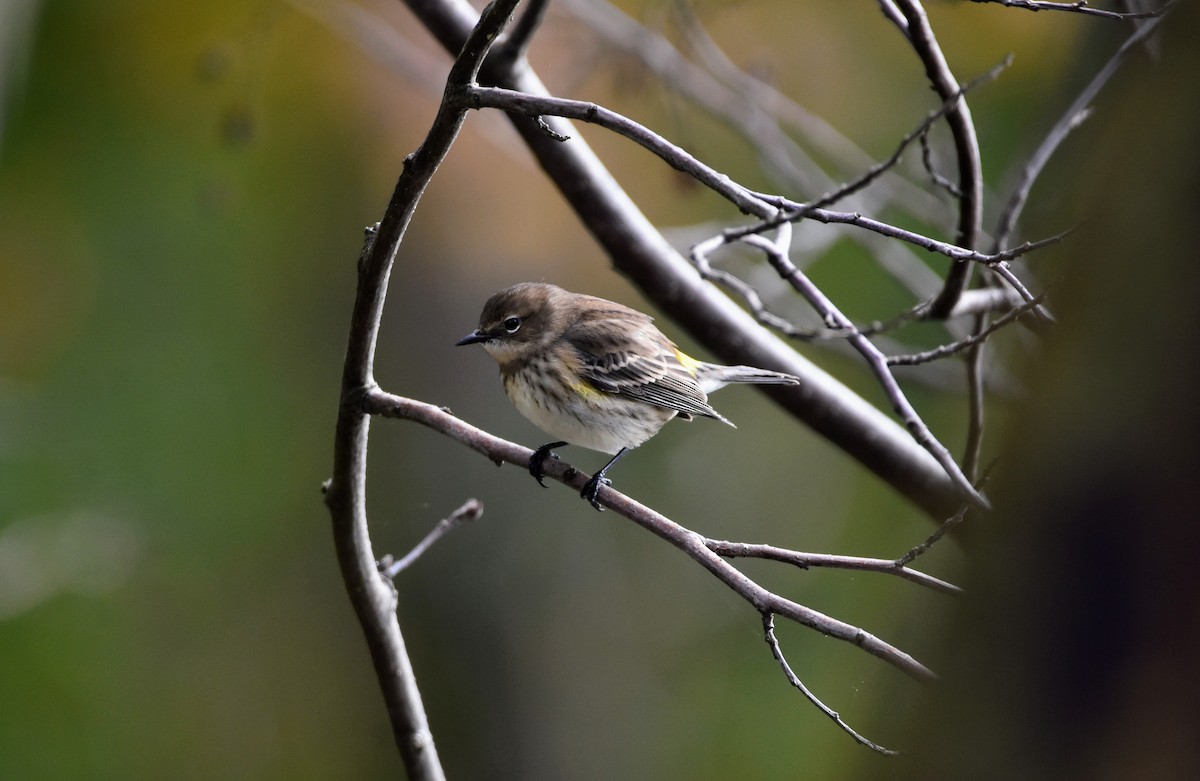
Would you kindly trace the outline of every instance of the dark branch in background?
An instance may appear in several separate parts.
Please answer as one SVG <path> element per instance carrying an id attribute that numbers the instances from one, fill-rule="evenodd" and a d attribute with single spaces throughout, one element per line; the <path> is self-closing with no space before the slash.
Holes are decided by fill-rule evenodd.
<path id="1" fill-rule="evenodd" d="M 373 359 L 389 276 L 397 252 L 422 193 L 461 129 L 466 111 L 444 100 L 424 142 L 408 159 L 377 231 L 368 239 L 359 263 L 358 287 L 350 324 L 334 443 L 333 471 L 324 496 L 331 515 L 335 547 L 345 585 L 365 636 L 398 747 L 410 780 L 427 781 L 445 779 L 396 615 L 396 593 L 389 583 L 379 574 L 370 541 L 366 510 L 366 471 L 369 418 L 362 402 L 374 386 Z M 499 0 L 487 10 L 466 39 L 447 79 L 447 92 L 473 82 L 484 57 L 513 10 L 518 0 Z"/>
<path id="2" fill-rule="evenodd" d="M 1127 54 L 1155 31 L 1169 6 L 1164 6 L 1151 15 L 1155 17 L 1138 28 L 1106 63 L 1067 109 L 1026 163 L 1010 197 L 1003 208 L 995 235 L 994 251 L 998 251 L 1007 245 L 1023 210 L 1033 186 L 1051 157 L 1071 132 L 1087 118 L 1091 103 L 1115 73 Z"/>

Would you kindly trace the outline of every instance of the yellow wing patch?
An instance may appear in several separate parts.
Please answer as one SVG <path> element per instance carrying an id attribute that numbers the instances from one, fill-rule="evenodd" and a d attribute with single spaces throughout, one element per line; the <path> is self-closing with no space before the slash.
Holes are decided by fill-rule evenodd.
<path id="1" fill-rule="evenodd" d="M 580 396 L 586 398 L 593 398 L 601 396 L 602 392 L 586 382 L 574 382 L 570 384 L 571 389 Z"/>
<path id="2" fill-rule="evenodd" d="M 677 359 L 687 372 L 694 377 L 696 376 L 698 369 L 702 362 L 698 361 L 677 348 L 676 347 L 674 352 Z"/>

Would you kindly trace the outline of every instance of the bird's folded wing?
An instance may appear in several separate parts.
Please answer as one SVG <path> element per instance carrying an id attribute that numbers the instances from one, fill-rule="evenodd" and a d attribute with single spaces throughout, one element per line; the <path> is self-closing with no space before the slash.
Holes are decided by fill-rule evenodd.
<path id="1" fill-rule="evenodd" d="M 679 363 L 673 352 L 667 352 L 667 346 L 650 336 L 626 329 L 621 345 L 615 344 L 612 325 L 601 321 L 574 324 L 567 334 L 568 341 L 575 347 L 581 360 L 580 375 L 598 390 L 684 413 L 723 419 L 707 402 L 707 398 L 692 375 Z"/>

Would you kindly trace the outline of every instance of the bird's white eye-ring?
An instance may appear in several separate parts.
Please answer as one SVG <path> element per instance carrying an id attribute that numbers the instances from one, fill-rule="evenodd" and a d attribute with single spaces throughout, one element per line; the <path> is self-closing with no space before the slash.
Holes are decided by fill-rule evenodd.
<path id="1" fill-rule="evenodd" d="M 513 316 L 508 318 L 503 321 L 502 326 L 507 333 L 510 334 L 516 333 L 519 329 L 522 323 L 521 318 Z"/>

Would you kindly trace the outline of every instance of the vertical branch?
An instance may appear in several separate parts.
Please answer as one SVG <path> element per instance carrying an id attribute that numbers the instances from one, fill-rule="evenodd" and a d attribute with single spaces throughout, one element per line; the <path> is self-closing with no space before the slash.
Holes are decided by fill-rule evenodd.
<path id="1" fill-rule="evenodd" d="M 969 407 L 967 440 L 962 461 L 963 472 L 972 483 L 978 483 L 978 470 L 981 453 L 985 421 L 985 399 L 984 352 L 987 342 L 981 341 L 969 347 L 965 358 L 967 370 L 968 402 Z M 989 319 L 986 312 L 975 316 L 971 337 L 978 337 L 986 331 Z"/>
<path id="2" fill-rule="evenodd" d="M 445 778 L 395 612 L 397 594 L 378 572 L 370 540 L 366 511 L 366 472 L 369 419 L 363 400 L 374 386 L 373 359 L 390 274 L 400 244 L 425 189 L 456 138 L 464 122 L 466 109 L 451 96 L 474 81 L 484 57 L 515 8 L 517 0 L 497 0 L 481 17 L 453 65 L 447 81 L 446 94 L 423 145 L 408 158 L 377 231 L 371 231 L 359 261 L 357 293 L 350 324 L 335 437 L 333 471 L 324 493 L 331 516 L 334 540 L 343 579 L 364 634 L 406 770 L 411 779 L 435 781 Z"/>
<path id="3" fill-rule="evenodd" d="M 942 101 L 954 101 L 945 117 L 953 137 L 957 160 L 960 212 L 955 243 L 962 248 L 975 249 L 979 239 L 982 220 L 982 165 L 972 115 L 935 37 L 923 8 L 917 0 L 895 0 L 895 4 L 907 22 L 907 37 L 924 64 L 931 85 Z M 930 306 L 930 317 L 944 319 L 949 315 L 969 284 L 971 265 L 963 261 L 953 261 L 942 290 Z"/>

